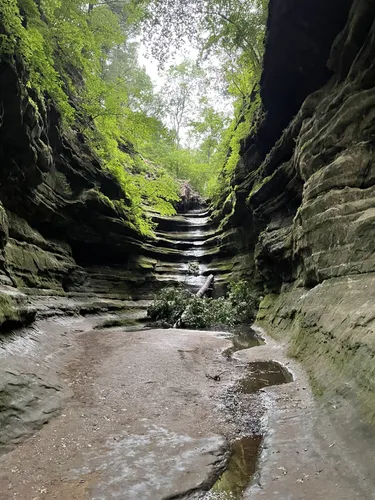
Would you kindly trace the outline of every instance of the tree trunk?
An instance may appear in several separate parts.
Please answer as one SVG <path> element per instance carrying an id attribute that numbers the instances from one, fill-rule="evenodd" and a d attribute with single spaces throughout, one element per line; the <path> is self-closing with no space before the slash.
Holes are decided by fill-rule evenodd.
<path id="1" fill-rule="evenodd" d="M 212 274 L 208 276 L 204 284 L 196 294 L 197 297 L 202 297 L 206 294 L 212 283 L 214 278 L 214 277 Z"/>

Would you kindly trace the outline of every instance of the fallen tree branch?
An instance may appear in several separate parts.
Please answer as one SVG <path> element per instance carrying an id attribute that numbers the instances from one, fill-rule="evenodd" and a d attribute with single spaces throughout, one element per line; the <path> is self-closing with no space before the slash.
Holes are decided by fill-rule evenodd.
<path id="1" fill-rule="evenodd" d="M 224 371 L 216 375 L 212 376 L 211 375 L 206 373 L 205 375 L 208 379 L 216 381 L 216 382 L 221 380 L 221 375 L 222 375 L 227 371 Z"/>
<path id="2" fill-rule="evenodd" d="M 214 277 L 212 274 L 208 276 L 204 284 L 199 290 L 196 294 L 197 297 L 202 297 L 206 294 L 210 287 L 213 281 Z"/>

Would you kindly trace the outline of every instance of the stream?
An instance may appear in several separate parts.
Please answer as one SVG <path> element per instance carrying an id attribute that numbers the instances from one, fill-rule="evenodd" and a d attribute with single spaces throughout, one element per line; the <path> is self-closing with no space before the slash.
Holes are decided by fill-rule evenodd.
<path id="1" fill-rule="evenodd" d="M 235 440 L 231 443 L 229 459 L 223 472 L 208 493 L 202 497 L 206 499 L 231 500 L 242 500 L 244 492 L 251 482 L 256 471 L 264 436 L 254 433 Z M 235 385 L 235 391 L 241 394 L 255 394 L 263 388 L 293 382 L 293 377 L 286 367 L 275 361 L 257 361 L 246 364 L 244 374 Z M 237 328 L 234 332 L 223 336 L 231 341 L 232 346 L 224 350 L 222 355 L 231 360 L 236 352 L 266 344 L 265 340 L 250 327 L 241 326 Z"/>

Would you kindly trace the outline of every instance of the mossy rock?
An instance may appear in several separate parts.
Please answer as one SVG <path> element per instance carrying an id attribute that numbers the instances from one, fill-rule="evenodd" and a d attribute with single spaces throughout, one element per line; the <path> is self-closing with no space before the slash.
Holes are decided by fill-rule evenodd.
<path id="1" fill-rule="evenodd" d="M 36 311 L 25 306 L 20 299 L 21 295 L 13 297 L 7 294 L 0 293 L 0 331 L 7 331 L 27 325 L 33 322 L 36 316 Z"/>
<path id="2" fill-rule="evenodd" d="M 4 248 L 8 239 L 9 232 L 8 227 L 8 219 L 7 214 L 2 204 L 0 202 L 0 248 Z"/>
<path id="3" fill-rule="evenodd" d="M 62 278 L 72 271 L 76 266 L 74 260 L 67 255 L 61 255 L 43 249 L 36 245 L 24 242 L 19 242 L 11 238 L 5 248 L 5 254 L 7 265 L 13 280 L 19 287 L 36 288 L 49 288 L 55 290 L 62 289 Z"/>

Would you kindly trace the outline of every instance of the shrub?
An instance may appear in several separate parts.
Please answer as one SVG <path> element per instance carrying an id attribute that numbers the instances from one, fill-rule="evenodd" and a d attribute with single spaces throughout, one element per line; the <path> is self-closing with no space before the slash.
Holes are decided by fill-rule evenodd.
<path id="1" fill-rule="evenodd" d="M 160 291 L 153 302 L 149 307 L 147 311 L 148 316 L 154 321 L 159 322 L 164 322 L 172 326 L 173 326 L 180 317 L 184 311 L 188 302 L 192 295 L 186 290 L 180 287 L 167 287 Z"/>
<path id="2" fill-rule="evenodd" d="M 230 282 L 228 289 L 228 297 L 233 309 L 233 313 L 237 323 L 246 323 L 253 320 L 259 305 L 259 299 L 253 288 L 251 288 L 250 284 L 244 280 Z"/>
<path id="3" fill-rule="evenodd" d="M 148 310 L 148 315 L 152 320 L 172 327 L 181 317 L 184 312 L 183 320 L 180 326 L 193 329 L 203 329 L 222 325 L 232 327 L 237 324 L 252 322 L 254 318 L 258 305 L 258 299 L 254 292 L 246 281 L 240 280 L 229 285 L 227 297 L 222 297 L 217 299 L 207 298 L 201 298 L 189 292 L 181 287 L 168 287 L 159 292 L 155 299 Z"/>

